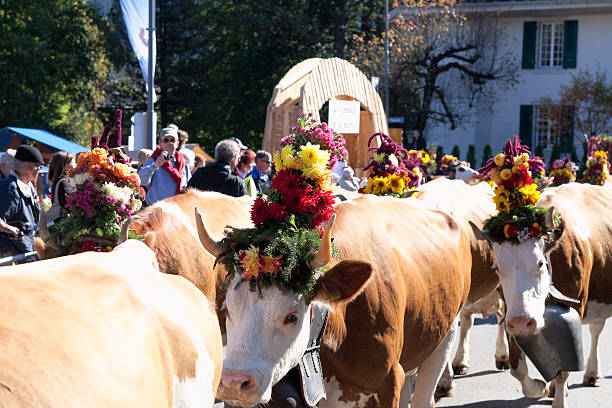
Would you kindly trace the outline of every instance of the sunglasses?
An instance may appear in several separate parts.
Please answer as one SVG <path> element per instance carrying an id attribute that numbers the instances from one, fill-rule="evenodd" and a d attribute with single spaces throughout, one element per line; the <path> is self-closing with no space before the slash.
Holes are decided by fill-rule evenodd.
<path id="1" fill-rule="evenodd" d="M 264 162 L 268 164 L 271 164 L 271 161 L 265 160 L 261 160 Z"/>
<path id="2" fill-rule="evenodd" d="M 176 139 L 172 138 L 164 138 L 163 141 L 167 143 L 175 143 L 176 141 Z"/>

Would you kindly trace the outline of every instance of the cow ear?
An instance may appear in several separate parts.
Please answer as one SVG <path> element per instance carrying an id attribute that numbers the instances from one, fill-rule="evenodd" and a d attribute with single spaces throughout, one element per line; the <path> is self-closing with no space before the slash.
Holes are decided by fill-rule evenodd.
<path id="1" fill-rule="evenodd" d="M 475 224 L 470 220 L 469 222 L 470 226 L 471 227 L 476 238 L 476 239 L 481 240 L 486 240 L 490 242 L 491 240 L 488 231 L 483 231 Z"/>
<path id="2" fill-rule="evenodd" d="M 145 233 L 144 243 L 150 248 L 153 249 L 154 244 L 156 239 L 156 232 L 150 231 L 149 231 Z"/>
<path id="3" fill-rule="evenodd" d="M 357 296 L 362 290 L 368 282 L 372 275 L 372 267 L 370 263 L 359 261 L 343 261 L 338 264 L 326 272 L 323 276 L 318 279 L 314 289 L 314 293 L 313 300 L 328 303 L 333 301 L 348 302 Z"/>

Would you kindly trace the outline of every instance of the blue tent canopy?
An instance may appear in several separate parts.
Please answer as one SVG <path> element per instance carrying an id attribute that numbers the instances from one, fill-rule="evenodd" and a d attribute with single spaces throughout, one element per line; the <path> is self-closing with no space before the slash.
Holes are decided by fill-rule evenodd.
<path id="1" fill-rule="evenodd" d="M 0 150 L 5 149 L 13 139 L 14 132 L 19 135 L 19 139 L 22 143 L 26 139 L 31 139 L 51 147 L 60 151 L 65 151 L 74 154 L 90 150 L 83 146 L 40 129 L 35 129 L 11 127 L 0 129 Z"/>

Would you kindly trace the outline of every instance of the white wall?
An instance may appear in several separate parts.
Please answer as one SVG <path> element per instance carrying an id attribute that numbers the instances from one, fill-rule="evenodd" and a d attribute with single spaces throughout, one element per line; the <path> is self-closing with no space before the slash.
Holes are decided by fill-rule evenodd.
<path id="1" fill-rule="evenodd" d="M 476 157 L 479 165 L 482 155 L 482 149 L 486 144 L 490 144 L 494 154 L 502 149 L 508 139 L 519 133 L 520 104 L 537 104 L 540 98 L 547 96 L 558 99 L 559 86 L 569 84 L 571 76 L 580 70 L 608 70 L 608 79 L 612 79 L 612 11 L 608 14 L 588 15 L 566 15 L 549 18 L 545 17 L 515 17 L 507 19 L 510 50 L 520 67 L 522 53 L 523 21 L 553 21 L 578 20 L 577 69 L 545 69 L 519 70 L 519 84 L 514 88 L 497 95 L 493 114 L 477 114 L 460 128 L 452 131 L 446 125 L 433 128 L 428 131 L 428 143 L 436 142 L 444 147 L 445 153 L 449 154 L 454 144 L 458 145 L 463 160 L 470 144 L 476 144 Z M 582 135 L 575 135 L 575 142 L 581 142 Z M 583 152 L 578 147 L 579 158 Z"/>

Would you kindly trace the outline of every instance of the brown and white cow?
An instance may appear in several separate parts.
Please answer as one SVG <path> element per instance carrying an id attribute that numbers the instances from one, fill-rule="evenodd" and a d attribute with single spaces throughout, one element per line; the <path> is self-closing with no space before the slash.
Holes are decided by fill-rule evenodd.
<path id="1" fill-rule="evenodd" d="M 392 407 L 407 406 L 409 397 L 401 392 L 407 372 L 418 370 L 417 382 L 411 402 L 412 408 L 433 407 L 433 391 L 450 352 L 456 318 L 468 296 L 471 264 L 469 245 L 454 217 L 440 211 L 428 209 L 407 200 L 369 196 L 363 196 L 336 205 L 337 219 L 333 231 L 334 241 L 344 261 L 332 261 L 333 267 L 319 278 L 315 291 L 314 301 L 328 304 L 331 311 L 321 350 L 323 372 L 326 382 L 327 400 L 319 402 L 321 407 Z M 227 346 L 219 397 L 234 405 L 252 406 L 269 400 L 272 385 L 296 365 L 306 349 L 310 323 L 309 316 L 310 307 L 303 298 L 293 293 L 282 293 L 274 286 L 262 289 L 262 296 L 249 290 L 249 285 L 240 284 L 240 277 L 235 277 L 226 295 L 227 322 Z M 325 263 L 330 259 L 330 235 L 327 229 L 318 255 L 315 267 Z M 220 247 L 208 237 L 202 223 L 201 236 L 203 244 L 212 254 L 219 255 Z"/>
<path id="2" fill-rule="evenodd" d="M 563 295 L 579 300 L 579 304 L 567 303 L 576 308 L 585 323 L 591 325 L 592 344 L 584 377 L 585 384 L 598 386 L 601 379 L 598 362 L 597 341 L 606 319 L 612 316 L 612 239 L 612 219 L 609 215 L 612 198 L 612 188 L 583 184 L 572 183 L 544 190 L 537 205 L 554 209 L 562 218 L 561 236 L 550 246 L 539 240 L 528 240 L 518 245 L 494 243 L 499 275 L 507 307 L 506 330 L 511 334 L 534 333 L 543 326 L 544 301 L 549 295 L 549 288 L 552 283 Z M 547 387 L 542 381 L 529 378 L 524 355 L 511 345 L 511 373 L 522 383 L 524 395 L 542 398 L 547 392 Z M 553 408 L 566 407 L 566 386 L 567 373 L 563 373 L 552 381 L 555 389 Z M 550 256 L 550 266 L 547 261 L 547 252 Z"/>
<path id="3" fill-rule="evenodd" d="M 0 407 L 108 407 L 212 407 L 221 373 L 222 349 L 220 330 L 213 306 L 190 282 L 178 277 L 159 273 L 155 256 L 149 248 L 137 241 L 127 241 L 108 253 L 86 253 L 15 266 L 0 268 L 0 350 Z"/>
<path id="4" fill-rule="evenodd" d="M 471 286 L 468 301 L 461 313 L 460 319 L 461 323 L 459 343 L 455 357 L 452 363 L 452 371 L 450 362 L 440 382 L 437 396 L 452 395 L 453 388 L 452 379 L 453 370 L 456 374 L 466 374 L 469 366 L 469 333 L 473 320 L 473 313 L 485 313 L 496 314 L 500 320 L 500 301 L 499 294 L 495 289 L 499 282 L 498 278 L 494 271 L 494 253 L 489 242 L 478 239 L 470 226 L 470 222 L 482 227 L 485 220 L 496 213 L 495 205 L 492 200 L 493 191 L 489 184 L 484 182 L 473 185 L 469 185 L 459 180 L 450 180 L 444 176 L 421 185 L 413 196 L 417 200 L 432 208 L 437 208 L 450 213 L 457 219 L 469 240 L 472 254 Z M 500 328 L 496 342 L 495 365 L 499 368 L 506 368 L 508 364 L 508 347 L 503 328 Z"/>

